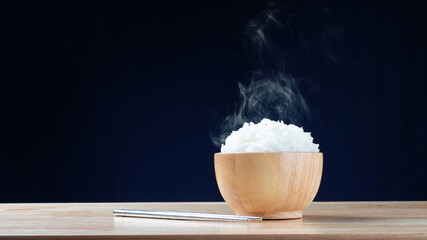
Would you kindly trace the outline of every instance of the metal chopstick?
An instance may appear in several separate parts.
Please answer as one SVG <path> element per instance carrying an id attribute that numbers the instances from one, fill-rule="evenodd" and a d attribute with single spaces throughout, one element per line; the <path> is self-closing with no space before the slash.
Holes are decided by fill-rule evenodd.
<path id="1" fill-rule="evenodd" d="M 117 209 L 113 211 L 115 216 L 120 217 L 131 217 L 154 218 L 168 219 L 189 220 L 206 220 L 229 221 L 254 221 L 258 220 L 259 221 L 263 219 L 261 217 L 247 216 L 224 215 L 220 214 L 201 213 L 189 212 L 164 211 L 144 210 L 121 209 Z"/>

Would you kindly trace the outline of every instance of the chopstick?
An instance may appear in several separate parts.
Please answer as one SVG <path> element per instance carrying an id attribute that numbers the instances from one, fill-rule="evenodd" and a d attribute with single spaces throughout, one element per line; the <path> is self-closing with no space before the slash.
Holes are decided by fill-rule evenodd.
<path id="1" fill-rule="evenodd" d="M 113 211 L 113 212 L 116 217 L 130 217 L 153 218 L 167 219 L 186 220 L 205 220 L 228 221 L 261 221 L 263 217 L 245 216 L 226 215 L 220 214 L 201 213 L 189 212 L 164 211 L 144 210 L 122 209 L 117 209 Z"/>

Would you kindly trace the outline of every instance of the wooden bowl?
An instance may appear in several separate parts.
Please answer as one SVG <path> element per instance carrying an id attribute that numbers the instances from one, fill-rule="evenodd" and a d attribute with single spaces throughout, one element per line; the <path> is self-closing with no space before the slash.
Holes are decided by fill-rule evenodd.
<path id="1" fill-rule="evenodd" d="M 215 153 L 215 172 L 218 186 L 222 196 L 227 203 L 236 213 L 236 215 L 259 216 L 265 219 L 290 219 L 302 217 L 302 212 L 313 200 L 317 193 L 321 179 L 323 164 L 323 154 L 310 152 L 267 152 L 263 153 L 239 153 L 231 154 Z"/>

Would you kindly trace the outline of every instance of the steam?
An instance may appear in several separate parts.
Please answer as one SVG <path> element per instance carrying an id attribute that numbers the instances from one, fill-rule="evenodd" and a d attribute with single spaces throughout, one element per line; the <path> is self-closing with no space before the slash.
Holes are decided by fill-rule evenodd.
<path id="1" fill-rule="evenodd" d="M 249 22 L 245 30 L 245 45 L 249 53 L 249 57 L 252 61 L 251 67 L 253 71 L 248 74 L 247 84 L 238 83 L 240 94 L 240 103 L 234 113 L 226 117 L 222 125 L 220 136 L 212 138 L 215 145 L 220 146 L 232 131 L 238 129 L 246 122 L 258 122 L 265 118 L 276 120 L 282 120 L 286 123 L 298 124 L 304 118 L 308 118 L 310 109 L 301 91 L 301 86 L 308 82 L 294 77 L 290 74 L 293 62 L 289 60 L 291 55 L 296 55 L 295 52 L 302 52 L 309 55 L 320 48 L 325 59 L 334 62 L 339 61 L 332 52 L 331 40 L 340 38 L 341 29 L 331 26 L 327 22 L 328 10 L 324 8 L 309 8 L 303 5 L 288 5 L 282 6 L 270 3 L 267 9 Z M 298 30 L 305 29 L 308 33 Z"/>

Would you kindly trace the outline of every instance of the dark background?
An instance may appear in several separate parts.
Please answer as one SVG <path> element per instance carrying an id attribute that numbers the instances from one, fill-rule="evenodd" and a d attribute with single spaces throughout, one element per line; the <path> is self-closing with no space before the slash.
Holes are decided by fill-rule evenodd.
<path id="1" fill-rule="evenodd" d="M 0 187 L 0 202 L 145 201 L 222 201 L 216 185 L 212 155 L 220 149 L 212 144 L 211 135 L 218 134 L 221 122 L 232 110 L 238 98 L 237 82 L 246 82 L 249 69 L 244 33 L 246 24 L 267 6 L 267 2 L 227 1 L 161 1 L 149 3 L 142 1 L 93 2 L 89 1 L 30 1 L 0 4 L 0 158 L 1 164 Z M 421 1 L 364 1 L 284 2 L 283 6 L 295 4 L 309 15 L 319 8 L 328 10 L 327 22 L 341 30 L 341 37 L 328 45 L 314 44 L 308 52 L 299 48 L 299 39 L 283 39 L 279 43 L 293 51 L 288 55 L 293 76 L 310 80 L 316 91 L 303 91 L 311 109 L 310 117 L 300 122 L 306 131 L 310 131 L 324 154 L 324 172 L 317 200 L 427 200 L 426 112 L 427 44 L 426 4 Z M 310 38 L 310 23 L 297 29 Z"/>

